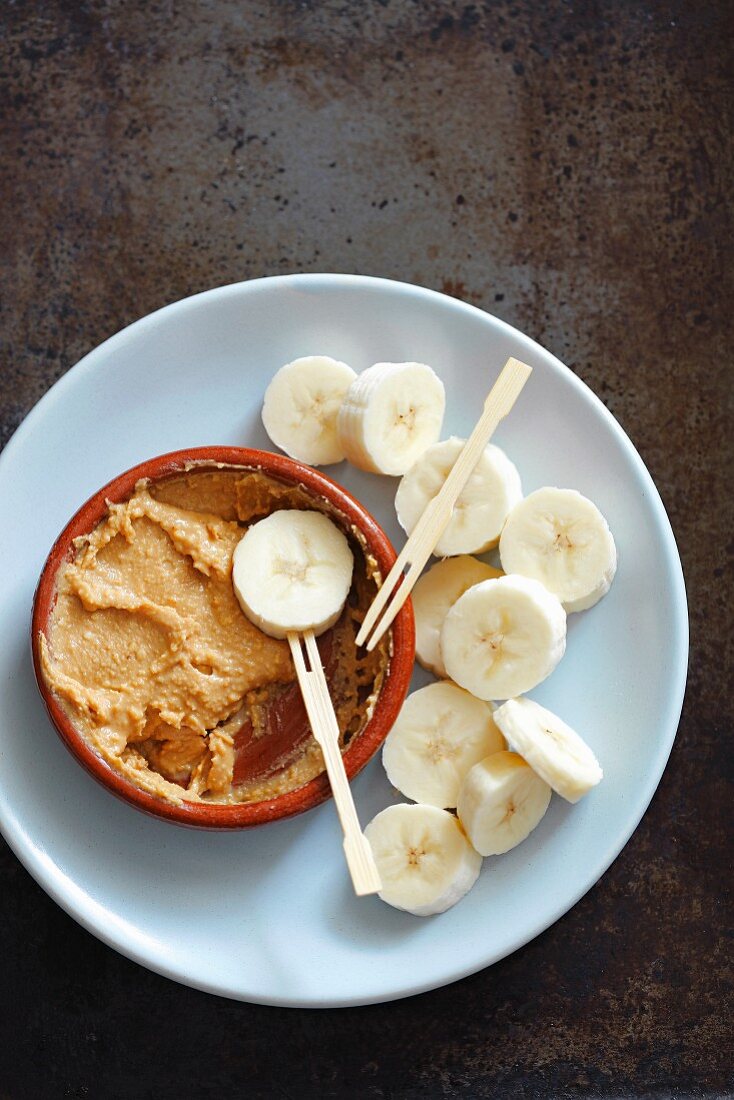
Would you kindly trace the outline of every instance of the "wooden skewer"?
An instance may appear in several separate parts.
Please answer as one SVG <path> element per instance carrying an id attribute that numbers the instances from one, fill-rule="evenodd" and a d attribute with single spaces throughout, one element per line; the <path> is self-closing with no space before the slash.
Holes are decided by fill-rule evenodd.
<path id="1" fill-rule="evenodd" d="M 355 892 L 359 896 L 375 893 L 381 889 L 381 882 L 370 845 L 361 830 L 349 783 L 346 774 L 339 744 L 339 729 L 313 630 L 307 630 L 302 635 L 292 632 L 287 635 L 299 683 L 313 735 L 321 748 L 344 836 L 344 849 Z M 309 667 L 305 663 L 301 644 L 304 640 Z"/>
<path id="2" fill-rule="evenodd" d="M 483 413 L 464 446 L 438 494 L 430 501 L 377 594 L 366 615 L 356 639 L 358 645 L 366 645 L 368 650 L 372 650 L 390 626 L 405 602 L 451 518 L 457 500 L 500 421 L 509 413 L 533 369 L 514 358 L 509 358 L 485 401 Z M 392 596 L 392 600 L 378 624 L 378 618 Z"/>

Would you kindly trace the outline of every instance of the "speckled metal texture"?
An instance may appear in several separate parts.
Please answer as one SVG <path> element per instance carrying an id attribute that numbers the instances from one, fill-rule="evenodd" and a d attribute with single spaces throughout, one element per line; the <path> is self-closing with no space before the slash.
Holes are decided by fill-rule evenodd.
<path id="1" fill-rule="evenodd" d="M 727 91 L 731 10 L 726 2 L 504 2 L 160 0 L 20 0 L 0 10 L 3 150 L 0 167 L 3 208 L 1 428 L 3 443 L 44 391 L 84 353 L 122 326 L 165 303 L 213 285 L 287 271 L 347 271 L 388 276 L 445 290 L 498 314 L 554 351 L 596 390 L 632 437 L 658 484 L 679 541 L 689 591 L 692 635 L 690 682 L 676 747 L 654 802 L 628 847 L 599 884 L 559 923 L 513 957 L 454 986 L 391 1006 L 315 1013 L 232 1004 L 172 984 L 119 957 L 78 927 L 45 896 L 6 849 L 1 858 L 0 1095 L 8 1098 L 221 1096 L 430 1100 L 441 1097 L 681 1097 L 734 1095 L 731 1052 L 732 973 L 730 957 L 732 653 L 731 354 L 731 98 Z"/>

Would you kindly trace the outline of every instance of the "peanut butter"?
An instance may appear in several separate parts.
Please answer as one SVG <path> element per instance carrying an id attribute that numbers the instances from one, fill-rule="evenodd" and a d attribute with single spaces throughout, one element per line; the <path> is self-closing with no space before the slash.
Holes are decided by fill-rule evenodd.
<path id="1" fill-rule="evenodd" d="M 264 635 L 241 611 L 231 584 L 232 553 L 248 524 L 282 506 L 334 510 L 301 487 L 282 483 L 256 470 L 196 467 L 166 480 L 138 484 L 130 500 L 109 506 L 107 517 L 88 535 L 76 540 L 74 556 L 59 569 L 56 600 L 40 645 L 43 675 L 80 733 L 107 763 L 143 790 L 170 801 L 238 802 L 274 797 L 303 785 L 323 770 L 322 753 L 310 734 L 287 644 Z M 370 654 L 358 653 L 353 643 L 359 624 L 375 590 L 374 569 L 356 538 L 351 539 L 356 562 L 352 589 L 341 620 L 319 640 L 344 744 L 357 734 L 368 718 L 388 661 L 385 645 Z"/>

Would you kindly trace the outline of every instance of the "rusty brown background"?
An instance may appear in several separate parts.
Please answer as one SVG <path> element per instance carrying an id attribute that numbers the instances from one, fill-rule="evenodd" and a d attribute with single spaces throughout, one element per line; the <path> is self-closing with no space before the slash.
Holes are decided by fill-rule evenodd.
<path id="1" fill-rule="evenodd" d="M 563 359 L 598 392 L 634 440 L 658 485 L 679 541 L 690 598 L 692 645 L 689 688 L 676 748 L 651 808 L 627 848 L 600 883 L 560 922 L 513 957 L 454 986 L 389 1006 L 316 1013 L 230 1003 L 175 985 L 120 957 L 75 925 L 35 884 L 6 848 L 1 852 L 0 1098 L 175 1098 L 233 1095 L 251 1098 L 628 1097 L 732 1096 L 731 843 L 732 620 L 731 393 L 731 94 L 727 90 L 731 5 L 723 2 L 441 3 L 404 0 L 97 2 L 5 2 L 0 53 L 4 145 L 0 165 L 3 211 L 0 438 L 3 444 L 44 391 L 83 354 L 122 326 L 172 300 L 226 282 L 289 271 L 362 272 L 422 283 L 478 304 L 524 330 Z"/>

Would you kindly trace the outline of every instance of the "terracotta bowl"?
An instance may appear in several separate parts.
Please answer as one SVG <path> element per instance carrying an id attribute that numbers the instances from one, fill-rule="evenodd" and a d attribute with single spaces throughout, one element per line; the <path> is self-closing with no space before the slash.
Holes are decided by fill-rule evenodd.
<path id="1" fill-rule="evenodd" d="M 322 774 L 301 787 L 268 800 L 235 804 L 168 803 L 138 788 L 102 760 L 83 738 L 44 681 L 40 666 L 39 635 L 45 632 L 55 600 L 57 571 L 73 555 L 73 539 L 91 532 L 107 513 L 107 502 L 119 503 L 127 499 L 140 479 L 159 480 L 179 473 L 192 461 L 205 466 L 219 464 L 258 469 L 280 480 L 302 484 L 310 491 L 327 499 L 344 517 L 346 526 L 354 524 L 361 532 L 384 577 L 397 557 L 385 533 L 360 503 L 340 486 L 314 469 L 283 456 L 263 451 L 233 447 L 205 447 L 169 453 L 149 460 L 121 474 L 93 495 L 74 515 L 55 542 L 43 568 L 35 594 L 32 618 L 32 655 L 37 683 L 53 725 L 72 754 L 106 789 L 138 809 L 163 819 L 188 826 L 218 829 L 237 829 L 255 826 L 303 812 L 332 797 L 327 775 Z M 392 655 L 371 718 L 342 755 L 349 779 L 363 768 L 384 741 L 397 716 L 410 684 L 415 652 L 415 632 L 412 608 L 409 599 L 393 623 Z"/>

